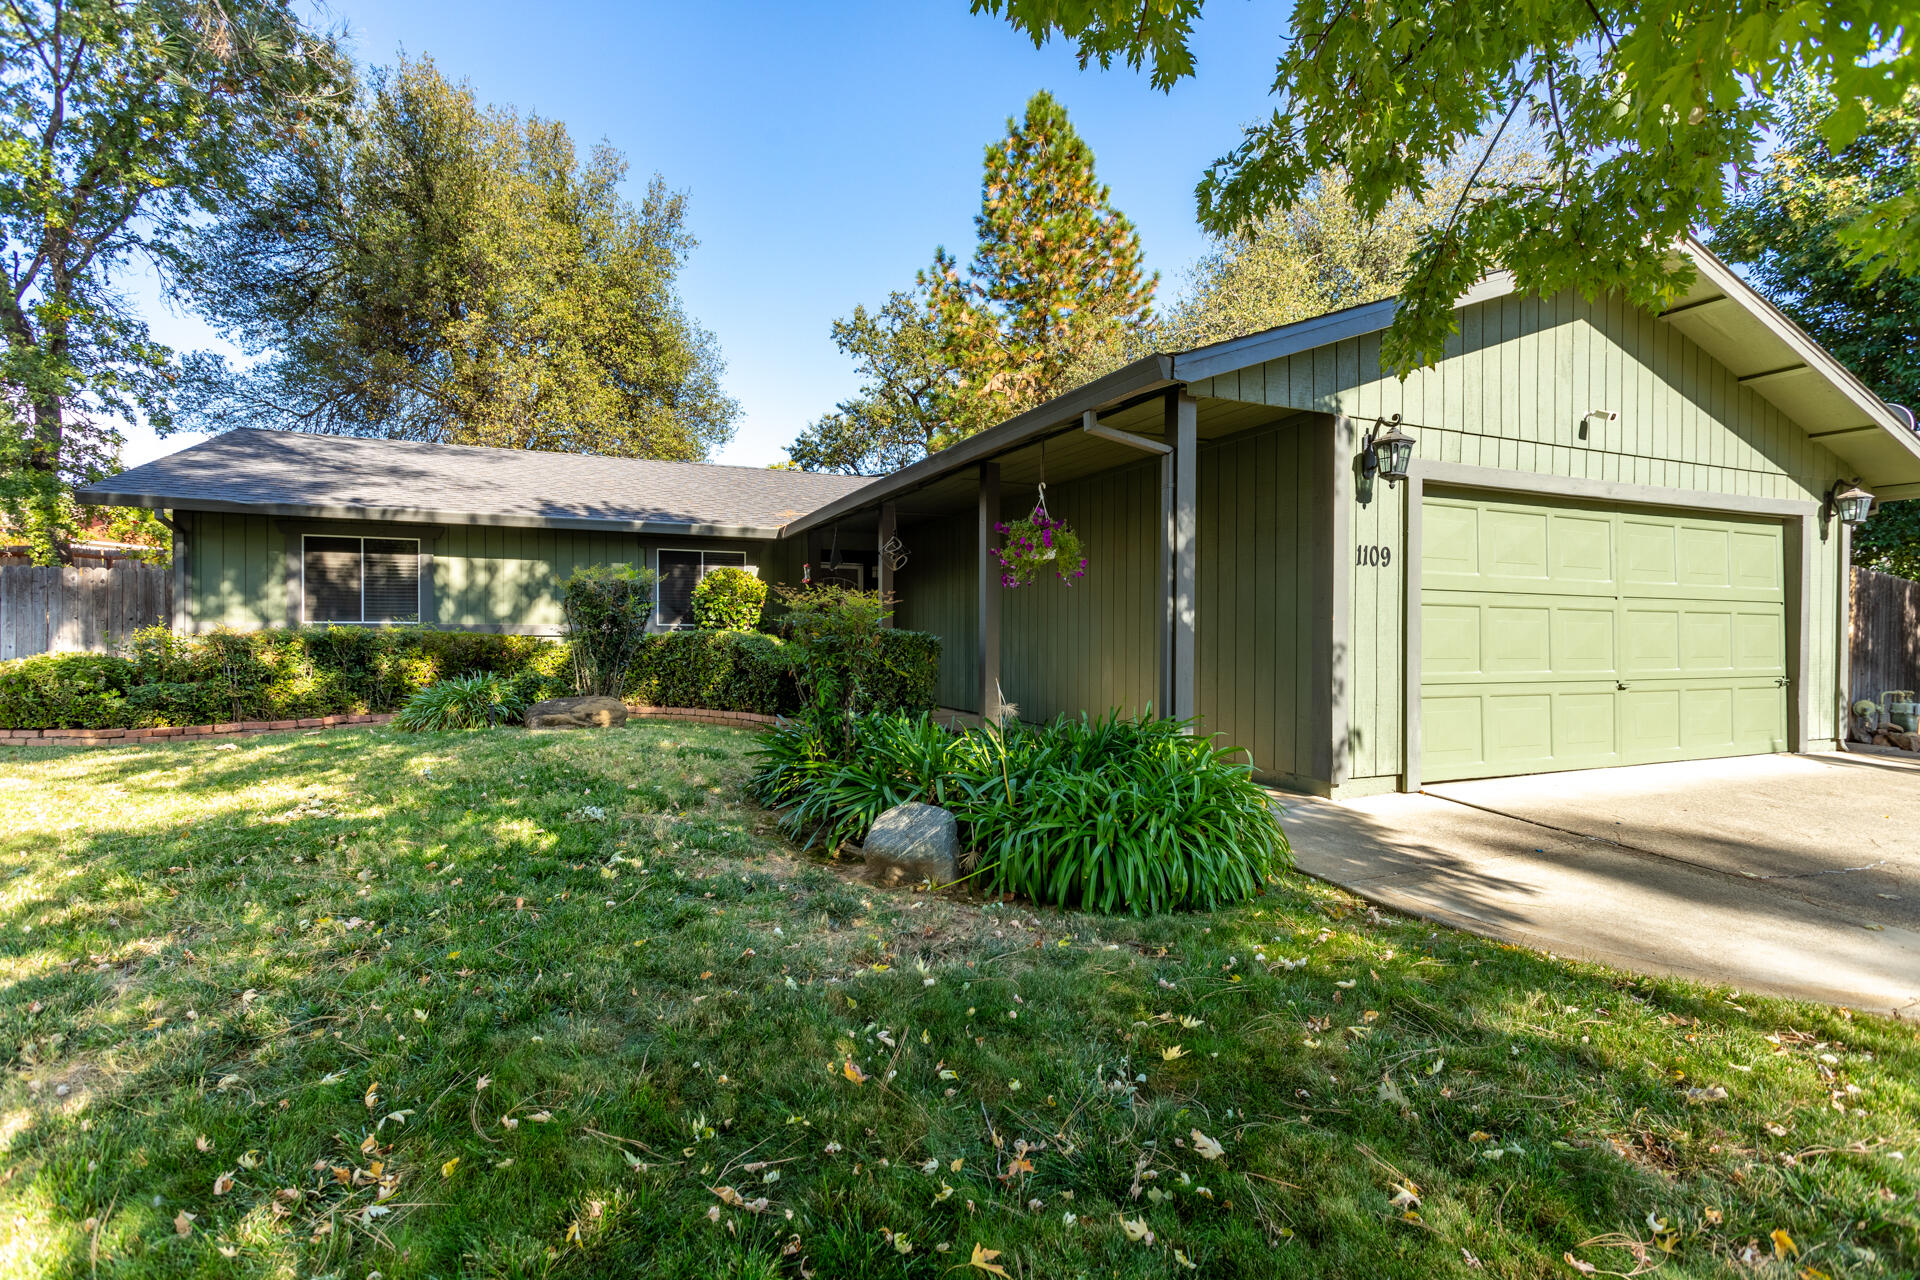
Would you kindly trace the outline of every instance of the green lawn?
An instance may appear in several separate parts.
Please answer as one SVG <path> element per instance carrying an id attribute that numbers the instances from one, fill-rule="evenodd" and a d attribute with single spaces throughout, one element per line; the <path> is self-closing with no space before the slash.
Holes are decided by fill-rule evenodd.
<path id="1" fill-rule="evenodd" d="M 607 733 L 428 735 L 348 731 L 163 748 L 0 752 L 0 1276 L 983 1276 L 972 1258 L 1020 1277 L 1225 1276 L 1555 1276 L 1659 1268 L 1662 1276 L 1913 1276 L 1920 1267 L 1920 1034 L 1894 1022 L 1574 965 L 1372 912 L 1340 893 L 1290 877 L 1253 906 L 1218 915 L 1115 920 L 879 890 L 793 850 L 742 793 L 751 735 L 653 722 Z"/>

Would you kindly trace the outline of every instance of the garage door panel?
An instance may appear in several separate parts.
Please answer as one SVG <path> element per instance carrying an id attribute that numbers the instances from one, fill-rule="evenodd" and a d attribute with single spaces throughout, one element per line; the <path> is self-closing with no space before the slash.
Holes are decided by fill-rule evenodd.
<path id="1" fill-rule="evenodd" d="M 1569 692 L 1556 695 L 1553 711 L 1553 754 L 1556 760 L 1570 760 L 1584 762 L 1574 767 L 1593 767 L 1612 762 L 1617 753 L 1616 695 L 1611 689 L 1585 693 Z"/>
<path id="2" fill-rule="evenodd" d="M 1617 622 L 1613 609 L 1564 604 L 1555 610 L 1553 616 L 1554 667 L 1555 671 L 1588 676 L 1614 673 L 1618 666 L 1615 638 Z"/>
<path id="3" fill-rule="evenodd" d="M 1730 614 L 1724 610 L 1687 609 L 1682 611 L 1680 617 L 1680 670 L 1689 673 L 1731 673 L 1734 667 L 1732 621 Z"/>
<path id="4" fill-rule="evenodd" d="M 1421 704 L 1422 755 L 1429 768 L 1470 770 L 1485 761 L 1481 698 L 1477 693 L 1461 696 L 1423 696 Z"/>
<path id="5" fill-rule="evenodd" d="M 1551 676 L 1553 672 L 1551 647 L 1552 609 L 1546 603 L 1528 606 L 1490 605 L 1484 610 L 1482 620 L 1482 642 L 1487 674 L 1508 678 L 1523 674 Z"/>
<path id="6" fill-rule="evenodd" d="M 1753 610 L 1741 609 L 1732 614 L 1732 625 L 1735 667 L 1742 672 L 1756 675 L 1785 674 L 1784 633 L 1784 609 Z"/>
<path id="7" fill-rule="evenodd" d="M 1550 551 L 1553 580 L 1560 583 L 1582 583 L 1592 585 L 1610 585 L 1614 578 L 1611 521 L 1603 517 L 1556 514 L 1550 521 Z"/>
<path id="8" fill-rule="evenodd" d="M 1741 528 L 1733 533 L 1731 545 L 1731 585 L 1735 590 L 1768 594 L 1780 592 L 1782 588 L 1783 558 L 1783 541 L 1779 529 L 1755 531 Z"/>
<path id="9" fill-rule="evenodd" d="M 1614 511 L 1554 500 L 1532 503 L 1444 496 L 1424 503 L 1421 659 L 1422 777 L 1437 780 L 1782 750 L 1786 749 L 1784 538 L 1776 523 L 1692 514 Z"/>
<path id="10" fill-rule="evenodd" d="M 1678 757 L 1682 753 L 1680 691 L 1676 688 L 1631 689 L 1622 695 L 1623 727 L 1622 755 L 1636 761 Z"/>
<path id="11" fill-rule="evenodd" d="M 1485 577 L 1542 581 L 1550 577 L 1548 550 L 1548 518 L 1545 512 L 1500 508 L 1489 508 L 1482 511 L 1479 523 L 1481 538 L 1480 571 Z"/>
<path id="12" fill-rule="evenodd" d="M 1678 607 L 1643 604 L 1637 607 L 1627 607 L 1622 614 L 1622 626 L 1625 638 L 1626 662 L 1623 669 L 1629 677 L 1677 673 L 1681 668 L 1681 612 Z"/>
<path id="13" fill-rule="evenodd" d="M 1448 603 L 1423 599 L 1421 613 L 1421 659 L 1423 672 L 1453 676 L 1479 674 L 1483 668 L 1480 640 L 1483 608 L 1477 603 Z"/>
<path id="14" fill-rule="evenodd" d="M 1677 579 L 1678 585 L 1714 589 L 1727 589 L 1730 585 L 1729 530 L 1683 524 L 1677 535 L 1678 564 Z"/>
<path id="15" fill-rule="evenodd" d="M 1623 546 L 1621 581 L 1634 585 L 1678 585 L 1677 569 L 1676 530 L 1670 523 L 1653 523 L 1638 519 L 1627 519 L 1621 523 L 1618 534 Z"/>
<path id="16" fill-rule="evenodd" d="M 1517 692 L 1489 692 L 1484 699 L 1486 759 L 1489 764 L 1500 767 L 1551 757 L 1553 753 L 1553 732 L 1552 695 L 1548 692 L 1521 691 Z"/>
<path id="17" fill-rule="evenodd" d="M 1734 722 L 1736 741 L 1747 751 L 1774 752 L 1787 750 L 1787 735 L 1783 699 L 1778 685 L 1752 685 L 1734 688 Z"/>
<path id="18" fill-rule="evenodd" d="M 1680 689 L 1681 734 L 1679 740 L 1683 751 L 1690 754 L 1725 748 L 1730 754 L 1735 744 L 1733 706 L 1733 691 L 1726 687 L 1696 688 Z"/>

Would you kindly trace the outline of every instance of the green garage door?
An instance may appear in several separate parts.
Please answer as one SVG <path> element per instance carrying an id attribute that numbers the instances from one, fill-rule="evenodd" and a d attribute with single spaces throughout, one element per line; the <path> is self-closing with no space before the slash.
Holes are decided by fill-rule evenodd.
<path id="1" fill-rule="evenodd" d="M 1786 750 L 1785 610 L 1782 525 L 1768 521 L 1462 496 L 1428 496 L 1423 503 L 1420 627 L 1422 780 L 1434 781 Z"/>

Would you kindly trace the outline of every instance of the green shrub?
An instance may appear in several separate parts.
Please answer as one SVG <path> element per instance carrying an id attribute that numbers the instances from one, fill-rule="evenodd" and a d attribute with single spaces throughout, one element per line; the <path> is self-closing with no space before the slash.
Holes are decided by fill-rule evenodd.
<path id="1" fill-rule="evenodd" d="M 571 654 L 567 645 L 549 643 L 531 655 L 510 678 L 511 695 L 525 708 L 543 700 L 572 695 L 576 690 Z"/>
<path id="2" fill-rule="evenodd" d="M 488 672 L 446 678 L 414 693 L 394 717 L 395 727 L 410 731 L 438 731 L 489 728 L 519 719 L 525 712 L 527 704 L 517 697 L 512 679 Z"/>
<path id="3" fill-rule="evenodd" d="M 88 654 L 41 655 L 0 664 L 0 727 L 135 727 L 278 719 L 397 709 L 414 692 L 444 677 L 487 672 L 516 678 L 520 692 L 572 691 L 565 647 L 537 637 L 432 631 L 418 628 L 314 627 L 243 632 L 223 629 L 183 637 L 157 627 L 136 632 L 124 657 Z"/>
<path id="4" fill-rule="evenodd" d="M 750 632 L 758 627 L 768 596 L 767 584 L 744 568 L 725 566 L 710 570 L 698 580 L 692 594 L 693 615 L 698 626 L 705 629 Z"/>
<path id="5" fill-rule="evenodd" d="M 654 604 L 657 576 L 653 571 L 628 565 L 611 566 L 602 564 L 576 569 L 564 584 L 563 608 L 578 692 L 618 698 L 624 696 L 626 679 L 647 631 Z"/>
<path id="6" fill-rule="evenodd" d="M 934 708 L 942 646 L 940 637 L 930 633 L 890 628 L 882 630 L 877 638 L 881 659 L 868 675 L 857 703 L 862 713 L 920 713 Z"/>
<path id="7" fill-rule="evenodd" d="M 650 634 L 641 644 L 626 685 L 632 698 L 656 706 L 695 707 L 773 715 L 791 711 L 798 704 L 787 647 L 774 637 L 751 633 L 695 630 Z"/>
<path id="8" fill-rule="evenodd" d="M 1108 913 L 1217 908 L 1256 895 L 1268 877 L 1290 866 L 1290 850 L 1269 796 L 1255 784 L 1241 754 L 1191 734 L 1184 722 L 1112 715 L 1100 720 L 1081 719 L 948 735 L 927 717 L 868 716 L 858 719 L 851 752 L 837 756 L 816 726 L 797 722 L 772 735 L 761 751 L 753 790 L 765 804 L 790 806 L 789 829 L 830 843 L 862 838 L 876 816 L 895 804 L 921 799 L 953 810 L 975 850 L 982 887 L 1044 903 Z"/>
<path id="9" fill-rule="evenodd" d="M 827 584 L 779 590 L 784 610 L 779 625 L 789 640 L 801 712 L 817 730 L 828 753 L 842 757 L 851 749 L 856 718 L 869 713 L 924 710 L 931 707 L 938 667 L 939 640 L 928 634 L 897 631 L 884 625 L 890 612 L 878 593 Z"/>
<path id="10" fill-rule="evenodd" d="M 96 654 L 45 654 L 0 663 L 0 728 L 123 728 L 127 723 L 126 692 L 133 679 L 133 666 L 121 657 Z"/>

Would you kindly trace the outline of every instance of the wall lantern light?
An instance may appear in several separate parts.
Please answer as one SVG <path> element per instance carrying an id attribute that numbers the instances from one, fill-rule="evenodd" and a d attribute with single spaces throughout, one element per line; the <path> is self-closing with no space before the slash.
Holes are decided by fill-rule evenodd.
<path id="1" fill-rule="evenodd" d="M 1826 496 L 1825 513 L 1828 518 L 1835 516 L 1848 525 L 1859 526 L 1867 520 L 1873 504 L 1873 495 L 1860 487 L 1857 482 L 1836 481 L 1830 488 Z"/>
<path id="2" fill-rule="evenodd" d="M 1416 439 L 1401 429 L 1401 415 L 1395 413 L 1390 421 L 1377 419 L 1375 427 L 1370 431 L 1363 445 L 1362 468 L 1364 476 L 1371 477 L 1377 474 L 1393 485 L 1406 478 Z"/>

